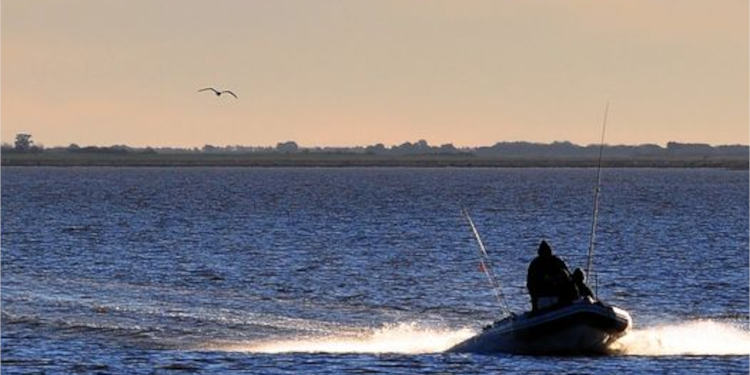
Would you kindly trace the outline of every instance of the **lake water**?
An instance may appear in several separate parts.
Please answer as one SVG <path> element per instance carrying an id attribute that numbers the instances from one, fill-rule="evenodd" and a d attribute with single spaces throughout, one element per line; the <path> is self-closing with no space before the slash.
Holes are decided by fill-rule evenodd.
<path id="1" fill-rule="evenodd" d="M 277 374 L 318 373 L 600 373 L 745 374 L 749 371 L 750 335 L 748 328 L 748 172 L 713 169 L 604 169 L 595 263 L 599 297 L 630 312 L 636 329 L 620 341 L 623 354 L 595 357 L 536 357 L 509 355 L 442 354 L 443 350 L 473 334 L 498 316 L 498 305 L 478 266 L 476 245 L 459 209 L 467 206 L 486 244 L 509 306 L 519 312 L 530 308 L 525 288 L 526 269 L 542 237 L 573 267 L 585 267 L 591 217 L 595 169 L 475 169 L 341 168 L 337 169 L 169 168 L 2 168 L 2 373 L 252 373 Z"/>

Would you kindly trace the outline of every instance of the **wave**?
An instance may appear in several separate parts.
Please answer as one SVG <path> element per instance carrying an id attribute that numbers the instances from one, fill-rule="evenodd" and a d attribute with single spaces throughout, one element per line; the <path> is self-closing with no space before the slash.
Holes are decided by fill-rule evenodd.
<path id="1" fill-rule="evenodd" d="M 732 324 L 710 320 L 696 320 L 683 323 L 662 325 L 633 330 L 613 344 L 612 348 L 617 354 L 652 356 L 677 355 L 750 355 L 750 332 L 744 329 Z"/>
<path id="2" fill-rule="evenodd" d="M 468 328 L 454 329 L 428 327 L 416 322 L 387 325 L 377 329 L 365 330 L 357 334 L 334 334 L 316 337 L 301 337 L 290 339 L 266 340 L 250 342 L 218 343 L 211 343 L 201 348 L 205 350 L 233 351 L 259 353 L 386 353 L 417 354 L 436 353 L 444 351 L 461 341 L 475 334 L 474 330 Z"/>

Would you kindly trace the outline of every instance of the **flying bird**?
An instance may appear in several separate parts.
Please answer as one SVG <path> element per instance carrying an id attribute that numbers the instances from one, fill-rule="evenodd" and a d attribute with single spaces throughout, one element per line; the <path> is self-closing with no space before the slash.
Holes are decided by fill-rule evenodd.
<path id="1" fill-rule="evenodd" d="M 238 98 L 236 94 L 231 91 L 227 90 L 219 91 L 211 87 L 207 87 L 209 88 L 204 88 L 197 91 L 200 92 L 207 91 L 209 90 L 214 92 L 216 96 L 220 96 L 225 93 L 226 93 L 236 98 Z"/>

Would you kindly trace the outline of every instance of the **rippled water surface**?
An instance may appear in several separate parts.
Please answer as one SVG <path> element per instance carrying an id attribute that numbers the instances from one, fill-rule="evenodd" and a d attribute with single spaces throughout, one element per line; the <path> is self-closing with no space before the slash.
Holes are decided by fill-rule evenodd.
<path id="1" fill-rule="evenodd" d="M 37 168 L 2 169 L 2 372 L 119 373 L 435 373 L 747 373 L 750 344 L 748 329 L 748 171 L 665 169 L 604 169 L 595 263 L 600 298 L 631 312 L 636 330 L 621 340 L 623 354 L 599 357 L 539 357 L 440 353 L 497 317 L 498 306 L 477 265 L 476 246 L 459 210 L 462 204 L 468 208 L 485 241 L 509 305 L 517 312 L 530 308 L 525 289 L 525 271 L 542 237 L 573 267 L 584 265 L 590 227 L 594 169 L 428 169 L 76 168 Z"/>

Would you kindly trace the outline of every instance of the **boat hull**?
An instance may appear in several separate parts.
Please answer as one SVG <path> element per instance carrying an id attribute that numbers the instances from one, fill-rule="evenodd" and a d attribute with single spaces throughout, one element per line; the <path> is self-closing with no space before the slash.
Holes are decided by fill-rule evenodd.
<path id="1" fill-rule="evenodd" d="M 481 333 L 451 348 L 448 352 L 504 353 L 546 355 L 563 354 L 569 355 L 582 354 L 602 354 L 607 352 L 609 345 L 626 332 L 632 324 L 629 314 L 623 310 L 590 300 L 581 300 L 567 306 L 541 313 L 528 313 L 504 319 L 488 327 Z"/>

